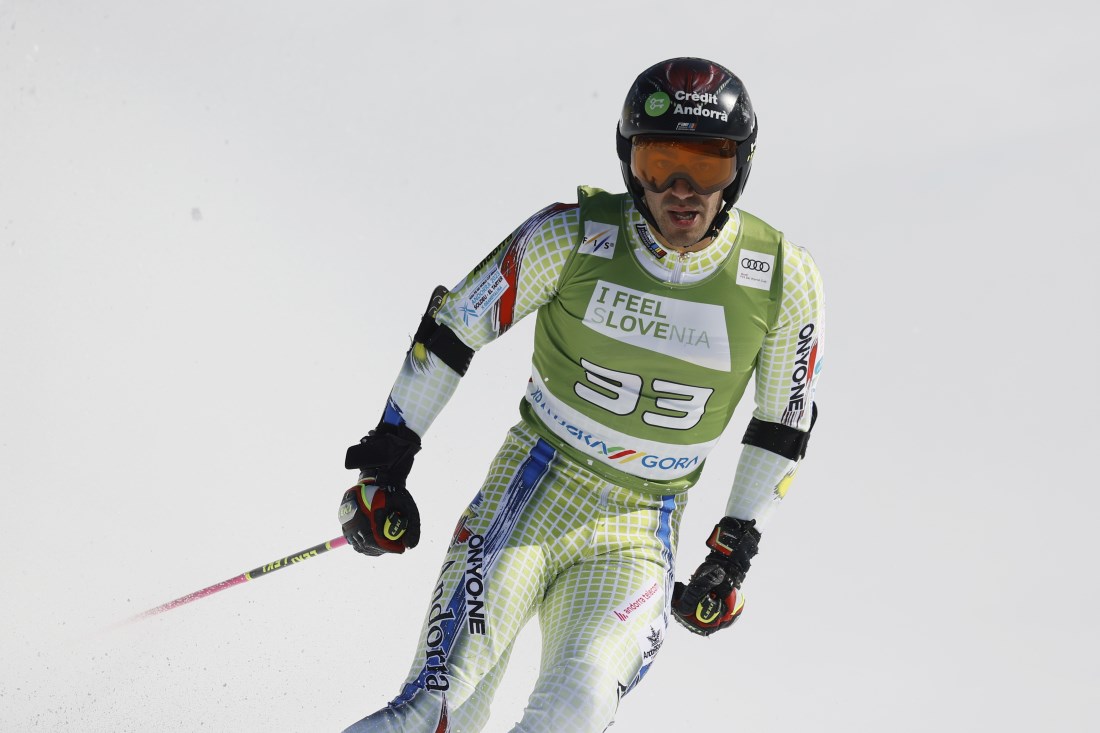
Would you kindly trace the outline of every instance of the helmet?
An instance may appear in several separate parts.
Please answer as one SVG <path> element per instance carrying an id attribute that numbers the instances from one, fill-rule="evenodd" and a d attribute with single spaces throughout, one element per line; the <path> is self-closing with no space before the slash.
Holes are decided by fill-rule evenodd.
<path id="1" fill-rule="evenodd" d="M 628 92 L 616 131 L 618 155 L 625 183 L 638 209 L 652 227 L 659 229 L 645 200 L 642 187 L 631 171 L 631 138 L 637 135 L 666 135 L 678 138 L 724 138 L 737 142 L 736 178 L 722 191 L 723 204 L 703 238 L 715 236 L 727 222 L 730 209 L 742 193 L 750 171 L 757 132 L 757 120 L 746 89 L 738 77 L 721 65 L 700 58 L 675 58 L 655 64 L 639 75 Z"/>

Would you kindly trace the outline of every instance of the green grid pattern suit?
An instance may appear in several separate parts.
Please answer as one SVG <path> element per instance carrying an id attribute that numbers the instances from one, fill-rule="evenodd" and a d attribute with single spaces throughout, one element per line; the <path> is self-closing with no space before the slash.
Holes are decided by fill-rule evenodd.
<path id="1" fill-rule="evenodd" d="M 685 279 L 654 242 L 628 197 L 581 187 L 578 206 L 556 204 L 532 216 L 453 288 L 436 317 L 474 350 L 486 345 L 527 314 L 537 313 L 532 375 L 521 408 L 522 420 L 510 430 L 479 492 L 461 516 L 428 603 L 417 651 L 400 694 L 386 707 L 349 727 L 349 733 L 482 731 L 517 634 L 537 614 L 542 636 L 541 672 L 516 733 L 599 732 L 610 726 L 621 697 L 640 683 L 663 643 L 668 625 L 679 524 L 691 487 L 756 369 L 758 416 L 778 423 L 789 404 L 790 376 L 799 356 L 798 330 L 820 321 L 820 285 L 811 258 L 763 222 L 737 210 L 714 243 L 695 255 Z M 432 357 L 410 350 L 390 396 L 385 419 L 404 422 L 423 436 L 458 384 L 458 375 Z M 749 490 L 733 493 L 753 512 L 796 463 L 748 445 L 737 473 L 750 477 Z M 808 428 L 801 410 L 787 421 L 794 427 Z"/>

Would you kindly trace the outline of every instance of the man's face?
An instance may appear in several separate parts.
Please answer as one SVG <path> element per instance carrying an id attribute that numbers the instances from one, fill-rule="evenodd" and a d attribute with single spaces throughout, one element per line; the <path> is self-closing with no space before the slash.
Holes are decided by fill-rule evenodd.
<path id="1" fill-rule="evenodd" d="M 679 250 L 689 249 L 693 251 L 701 248 L 695 246 L 703 236 L 722 205 L 722 190 L 706 195 L 697 194 L 685 179 L 676 179 L 670 187 L 661 193 L 655 193 L 647 189 L 643 189 L 644 198 L 651 211 L 660 231 L 654 233 L 662 243 Z"/>

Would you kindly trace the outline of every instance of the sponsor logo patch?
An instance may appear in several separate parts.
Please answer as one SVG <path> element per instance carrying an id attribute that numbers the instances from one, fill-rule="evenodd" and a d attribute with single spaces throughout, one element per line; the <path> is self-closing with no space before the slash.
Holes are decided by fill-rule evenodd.
<path id="1" fill-rule="evenodd" d="M 638 644 L 644 665 L 651 664 L 664 642 L 664 626 L 659 622 L 654 622 L 648 626 L 638 638 Z"/>
<path id="2" fill-rule="evenodd" d="M 657 259 L 663 259 L 668 253 L 659 244 L 652 235 L 648 227 L 645 223 L 640 223 L 636 225 L 637 233 L 642 243 Z"/>
<path id="3" fill-rule="evenodd" d="M 674 95 L 676 100 L 673 111 L 676 114 L 710 118 L 728 122 L 729 117 L 728 113 L 720 108 L 720 101 L 717 95 L 713 93 L 686 92 L 682 90 L 677 90 Z M 684 101 L 688 104 L 679 104 Z"/>
<path id="4" fill-rule="evenodd" d="M 669 110 L 671 105 L 671 101 L 668 94 L 664 92 L 655 92 L 648 97 L 644 105 L 644 108 L 647 115 L 653 117 L 661 116 Z"/>
<path id="5" fill-rule="evenodd" d="M 498 267 L 494 265 L 486 270 L 469 290 L 459 307 L 466 325 L 484 316 L 508 289 L 508 283 Z"/>
<path id="6" fill-rule="evenodd" d="M 446 561 L 443 566 L 433 592 L 432 602 L 427 622 L 428 630 L 426 636 L 424 655 L 425 662 L 424 669 L 423 687 L 429 691 L 446 692 L 449 688 L 449 675 L 447 665 L 449 645 L 443 624 L 450 626 L 455 623 L 455 610 L 443 605 L 442 600 L 444 590 L 443 577 L 454 561 Z"/>
<path id="7" fill-rule="evenodd" d="M 547 392 L 529 382 L 527 400 L 540 411 L 543 418 L 561 427 L 562 437 L 568 437 L 575 440 L 578 447 L 585 452 L 599 457 L 609 464 L 626 464 L 640 459 L 641 465 L 652 472 L 667 471 L 683 472 L 698 466 L 704 457 L 699 454 L 674 456 L 663 456 L 646 452 L 640 448 L 633 448 L 618 444 L 612 445 L 606 440 L 594 434 L 591 430 L 580 427 L 551 408 Z"/>
<path id="8" fill-rule="evenodd" d="M 802 327 L 799 332 L 795 364 L 790 377 L 789 396 L 788 404 L 782 417 L 783 424 L 792 427 L 796 427 L 813 401 L 813 381 L 822 364 L 819 358 L 819 342 L 815 335 L 816 327 L 812 321 Z"/>
<path id="9" fill-rule="evenodd" d="M 599 279 L 590 299 L 584 319 L 585 326 L 615 340 L 715 370 L 730 371 L 729 343 L 724 310 L 720 305 L 694 302 L 639 291 Z"/>
<path id="10" fill-rule="evenodd" d="M 770 290 L 775 259 L 774 255 L 766 254 L 743 249 L 739 254 L 738 268 L 736 280 L 737 284 L 763 290 Z"/>
<path id="11" fill-rule="evenodd" d="M 486 634 L 486 619 L 484 611 L 485 601 L 481 598 L 485 592 L 485 580 L 483 572 L 484 550 L 483 551 L 484 539 L 481 534 L 472 534 L 467 541 L 467 561 L 464 579 L 464 588 L 466 597 L 468 630 L 471 634 L 482 635 Z"/>
<path id="12" fill-rule="evenodd" d="M 618 226 L 586 220 L 584 237 L 579 251 L 583 254 L 593 255 L 610 260 L 613 256 L 618 234 Z"/>
<path id="13" fill-rule="evenodd" d="M 637 592 L 623 605 L 610 611 L 619 621 L 624 622 L 628 621 L 633 613 L 642 608 L 654 599 L 662 595 L 660 586 L 656 581 L 649 586 Z"/>

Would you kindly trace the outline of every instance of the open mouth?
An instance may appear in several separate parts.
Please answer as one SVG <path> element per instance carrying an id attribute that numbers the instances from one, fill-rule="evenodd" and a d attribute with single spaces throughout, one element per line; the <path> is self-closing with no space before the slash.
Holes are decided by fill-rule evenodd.
<path id="1" fill-rule="evenodd" d="M 668 211 L 669 215 L 673 223 L 679 226 L 690 226 L 694 224 L 698 217 L 698 213 L 694 211 Z"/>

